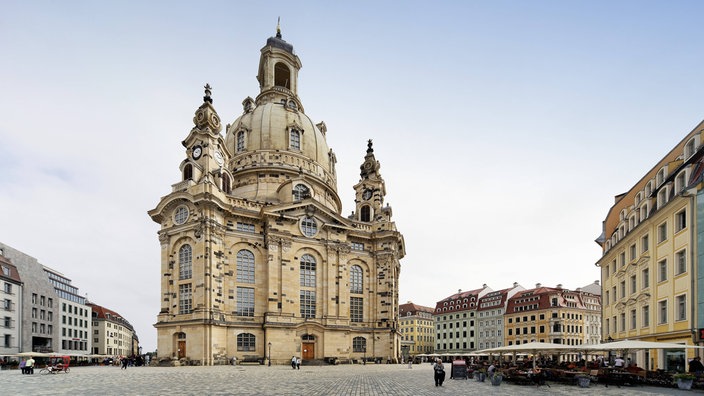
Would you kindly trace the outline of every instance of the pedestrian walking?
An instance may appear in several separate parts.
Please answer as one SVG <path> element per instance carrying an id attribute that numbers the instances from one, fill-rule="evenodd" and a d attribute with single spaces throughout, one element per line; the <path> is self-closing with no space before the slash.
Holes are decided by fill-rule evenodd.
<path id="1" fill-rule="evenodd" d="M 296 370 L 296 357 L 294 356 L 292 356 L 291 363 L 292 369 Z"/>
<path id="2" fill-rule="evenodd" d="M 26 361 L 25 365 L 25 369 L 27 374 L 34 374 L 34 369 L 35 361 L 31 355 L 27 361 Z"/>
<path id="3" fill-rule="evenodd" d="M 299 371 L 300 370 L 301 360 L 301 358 L 296 358 L 296 367 Z"/>
<path id="4" fill-rule="evenodd" d="M 434 369 L 434 374 L 435 386 L 442 386 L 443 383 L 446 375 L 442 361 L 438 358 L 435 363 L 433 367 Z"/>
<path id="5" fill-rule="evenodd" d="M 126 357 L 123 357 L 121 361 L 122 365 L 121 369 L 125 369 L 126 371 L 129 361 L 130 360 Z"/>

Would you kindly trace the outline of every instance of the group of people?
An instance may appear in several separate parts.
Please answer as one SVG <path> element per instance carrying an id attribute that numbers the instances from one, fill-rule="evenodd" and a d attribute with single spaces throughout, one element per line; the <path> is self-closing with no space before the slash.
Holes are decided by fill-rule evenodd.
<path id="1" fill-rule="evenodd" d="M 30 356 L 27 360 L 23 359 L 20 363 L 19 366 L 22 372 L 22 374 L 34 374 L 34 370 L 35 360 Z"/>
<path id="2" fill-rule="evenodd" d="M 291 363 L 292 369 L 296 369 L 300 370 L 301 360 L 302 359 L 295 357 L 297 356 L 292 356 Z"/>

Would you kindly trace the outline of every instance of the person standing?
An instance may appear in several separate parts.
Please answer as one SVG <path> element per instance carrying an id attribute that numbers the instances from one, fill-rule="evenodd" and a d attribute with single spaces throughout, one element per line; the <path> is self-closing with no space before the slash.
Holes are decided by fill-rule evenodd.
<path id="1" fill-rule="evenodd" d="M 301 360 L 301 358 L 296 358 L 296 367 L 299 371 L 300 370 Z"/>
<path id="2" fill-rule="evenodd" d="M 22 374 L 26 374 L 26 359 L 24 358 L 22 358 L 22 360 L 19 365 Z"/>
<path id="3" fill-rule="evenodd" d="M 445 373 L 444 368 L 442 361 L 438 358 L 435 363 L 433 367 L 434 369 L 434 374 L 435 386 L 441 386 L 444 381 L 445 377 Z"/>
<path id="4" fill-rule="evenodd" d="M 699 356 L 695 356 L 689 363 L 689 372 L 692 373 L 697 374 L 701 374 L 704 370 L 704 364 L 701 363 L 701 359 Z"/>
<path id="5" fill-rule="evenodd" d="M 121 361 L 122 365 L 121 369 L 125 369 L 126 371 L 129 361 L 130 360 L 126 357 L 123 357 Z"/>
<path id="6" fill-rule="evenodd" d="M 621 356 L 617 356 L 615 360 L 614 361 L 614 367 L 618 369 L 623 369 L 624 367 L 625 362 L 623 358 Z"/>
<path id="7" fill-rule="evenodd" d="M 25 369 L 27 374 L 34 374 L 34 367 L 35 361 L 31 355 L 27 361 L 26 361 L 25 365 Z"/>
<path id="8" fill-rule="evenodd" d="M 296 357 L 294 356 L 292 356 L 291 363 L 292 369 L 296 370 Z"/>

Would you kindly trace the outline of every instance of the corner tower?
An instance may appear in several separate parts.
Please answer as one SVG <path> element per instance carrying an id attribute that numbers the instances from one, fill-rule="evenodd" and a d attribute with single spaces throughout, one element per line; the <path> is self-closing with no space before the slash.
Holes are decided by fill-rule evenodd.
<path id="1" fill-rule="evenodd" d="M 211 88 L 207 85 L 205 97 L 194 117 L 194 126 L 183 141 L 185 158 L 179 163 L 180 179 L 148 214 L 160 225 L 161 263 L 161 306 L 156 325 L 160 357 L 167 362 L 186 361 L 205 365 L 225 364 L 232 356 L 284 364 L 294 355 L 306 360 L 396 358 L 401 353 L 397 314 L 400 259 L 406 254 L 403 237 L 391 220 L 391 209 L 382 205 L 386 190 L 370 142 L 360 182 L 355 186 L 357 206 L 369 205 L 369 218 L 343 218 L 337 190 L 334 152 L 327 146 L 325 122 L 314 122 L 306 114 L 296 91 L 301 62 L 278 30 L 261 51 L 258 75 L 260 91 L 255 100 L 248 96 L 242 103 L 242 113 L 221 133 L 220 118 L 212 105 Z"/>

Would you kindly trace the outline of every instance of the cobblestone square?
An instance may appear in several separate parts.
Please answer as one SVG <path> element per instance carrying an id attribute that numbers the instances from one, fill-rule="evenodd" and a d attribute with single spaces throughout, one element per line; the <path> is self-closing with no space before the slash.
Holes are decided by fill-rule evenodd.
<path id="1" fill-rule="evenodd" d="M 477 382 L 473 380 L 455 380 L 447 379 L 442 387 L 434 387 L 432 367 L 428 364 L 414 365 L 411 370 L 405 365 L 371 365 L 302 366 L 300 370 L 294 370 L 287 366 L 259 366 L 163 367 L 129 367 L 126 371 L 116 367 L 72 367 L 70 374 L 40 375 L 23 375 L 17 370 L 0 371 L 1 394 L 52 395 L 295 395 L 357 395 L 361 396 L 392 395 L 534 395 L 538 394 L 553 395 L 671 395 L 704 394 L 701 390 L 683 391 L 677 389 L 650 387 L 606 387 L 594 384 L 589 388 L 557 384 L 539 387 L 514 385 L 506 383 L 494 387 L 488 382 Z"/>

